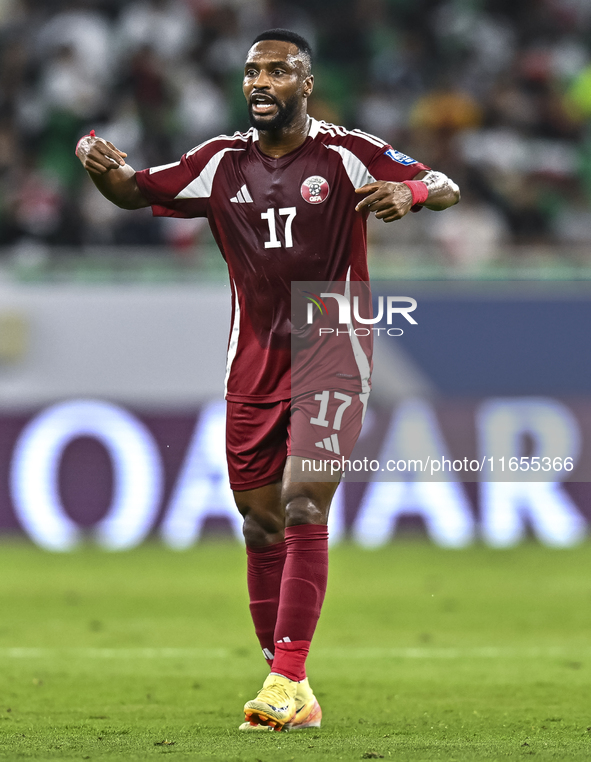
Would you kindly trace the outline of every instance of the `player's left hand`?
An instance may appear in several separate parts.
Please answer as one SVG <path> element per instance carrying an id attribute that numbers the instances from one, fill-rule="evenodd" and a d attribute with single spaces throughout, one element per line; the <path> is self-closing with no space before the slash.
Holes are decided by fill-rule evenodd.
<path id="1" fill-rule="evenodd" d="M 375 213 L 376 218 L 389 222 L 400 219 L 408 213 L 413 205 L 412 194 L 408 186 L 403 183 L 384 181 L 376 181 L 358 188 L 354 191 L 359 194 L 369 194 L 356 206 L 355 211 L 368 210 Z"/>

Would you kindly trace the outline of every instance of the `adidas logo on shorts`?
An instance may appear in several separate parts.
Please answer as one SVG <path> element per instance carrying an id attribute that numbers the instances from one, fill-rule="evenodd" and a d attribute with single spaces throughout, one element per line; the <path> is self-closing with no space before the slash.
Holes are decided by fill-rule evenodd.
<path id="1" fill-rule="evenodd" d="M 321 449 L 325 449 L 336 454 L 340 454 L 340 450 L 338 438 L 338 435 L 335 433 L 330 436 L 325 438 L 321 441 L 315 443 L 315 446 Z"/>

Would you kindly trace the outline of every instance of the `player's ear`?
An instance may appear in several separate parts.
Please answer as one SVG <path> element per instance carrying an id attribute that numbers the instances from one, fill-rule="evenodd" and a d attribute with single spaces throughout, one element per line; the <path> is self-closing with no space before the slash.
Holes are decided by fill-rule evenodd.
<path id="1" fill-rule="evenodd" d="M 304 79 L 303 88 L 303 94 L 305 98 L 309 97 L 313 91 L 314 81 L 314 75 L 309 75 Z"/>

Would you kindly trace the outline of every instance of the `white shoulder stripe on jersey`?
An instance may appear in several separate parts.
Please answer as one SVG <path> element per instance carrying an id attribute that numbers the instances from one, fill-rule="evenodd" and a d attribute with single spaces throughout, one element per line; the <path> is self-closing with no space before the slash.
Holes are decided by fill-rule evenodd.
<path id="1" fill-rule="evenodd" d="M 225 382 L 225 391 L 224 398 L 226 398 L 227 392 L 227 387 L 233 361 L 237 352 L 238 342 L 240 330 L 240 310 L 238 294 L 236 284 L 232 278 L 232 284 L 234 291 L 235 300 L 234 301 L 235 307 L 234 318 L 230 338 L 227 355 Z"/>
<path id="2" fill-rule="evenodd" d="M 226 147 L 215 154 L 205 166 L 200 174 L 195 178 L 182 190 L 174 197 L 176 199 L 209 198 L 211 194 L 213 182 L 216 172 L 221 161 L 226 152 L 231 151 L 243 151 L 247 149 L 243 148 L 236 148 Z"/>
<path id="3" fill-rule="evenodd" d="M 180 159 L 179 161 L 173 162 L 168 164 L 156 166 L 149 169 L 149 174 L 157 173 L 158 172 L 175 167 L 180 165 Z"/>
<path id="4" fill-rule="evenodd" d="M 362 394 L 369 393 L 371 389 L 370 382 L 370 376 L 371 374 L 369 361 L 360 343 L 359 338 L 355 333 L 355 329 L 349 334 L 353 353 L 360 375 L 362 390 Z M 346 277 L 345 296 L 351 303 L 350 284 L 351 265 L 350 265 Z"/>
<path id="5" fill-rule="evenodd" d="M 320 128 L 325 131 L 331 132 L 335 130 L 336 130 L 336 125 L 332 124 L 334 123 L 329 123 L 324 120 L 321 120 L 319 124 L 320 124 Z"/>
<path id="6" fill-rule="evenodd" d="M 334 145 L 328 145 L 329 148 L 339 153 L 343 162 L 344 168 L 354 188 L 360 187 L 368 183 L 374 182 L 375 178 L 371 174 L 368 169 L 355 154 L 342 146 Z"/>
<path id="7" fill-rule="evenodd" d="M 192 155 L 206 146 L 216 141 L 240 140 L 246 142 L 251 138 L 256 139 L 253 134 L 257 131 L 251 128 L 245 133 L 236 132 L 233 136 L 225 135 L 220 135 L 210 139 L 189 150 L 186 154 L 186 156 Z"/>
<path id="8" fill-rule="evenodd" d="M 336 133 L 334 127 L 329 125 L 325 125 L 321 126 L 319 131 L 325 134 L 327 134 L 333 137 L 336 137 Z"/>
<path id="9" fill-rule="evenodd" d="M 355 129 L 350 133 L 363 138 L 369 142 L 379 147 L 385 147 L 389 144 L 377 137 L 361 131 L 362 130 Z"/>
<path id="10" fill-rule="evenodd" d="M 332 136 L 339 135 L 344 137 L 350 135 L 361 138 L 379 147 L 385 147 L 389 144 L 376 136 L 370 134 L 358 129 L 348 130 L 344 127 L 321 121 L 319 124 L 319 131 Z"/>

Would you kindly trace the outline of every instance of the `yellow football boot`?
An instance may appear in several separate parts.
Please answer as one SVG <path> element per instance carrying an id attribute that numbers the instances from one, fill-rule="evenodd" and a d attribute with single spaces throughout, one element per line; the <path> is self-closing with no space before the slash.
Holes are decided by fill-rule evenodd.
<path id="1" fill-rule="evenodd" d="M 321 727 L 322 711 L 307 679 L 297 683 L 296 702 L 296 713 L 293 719 L 287 724 L 285 729 L 294 730 L 309 728 L 317 728 Z"/>
<path id="2" fill-rule="evenodd" d="M 307 728 L 317 728 L 321 727 L 322 712 L 319 704 L 306 677 L 306 679 L 296 684 L 297 688 L 295 698 L 296 712 L 292 720 L 288 722 L 283 726 L 283 730 L 295 730 Z M 277 729 L 274 726 L 260 723 L 255 721 L 243 722 L 239 727 L 240 730 L 255 731 L 272 731 Z"/>
<path id="3" fill-rule="evenodd" d="M 257 698 L 247 702 L 244 707 L 245 721 L 252 725 L 261 725 L 271 727 L 277 731 L 281 731 L 285 725 L 291 721 L 296 715 L 296 703 L 295 699 L 298 683 L 283 676 L 271 673 L 266 679 L 261 690 L 257 693 Z"/>

